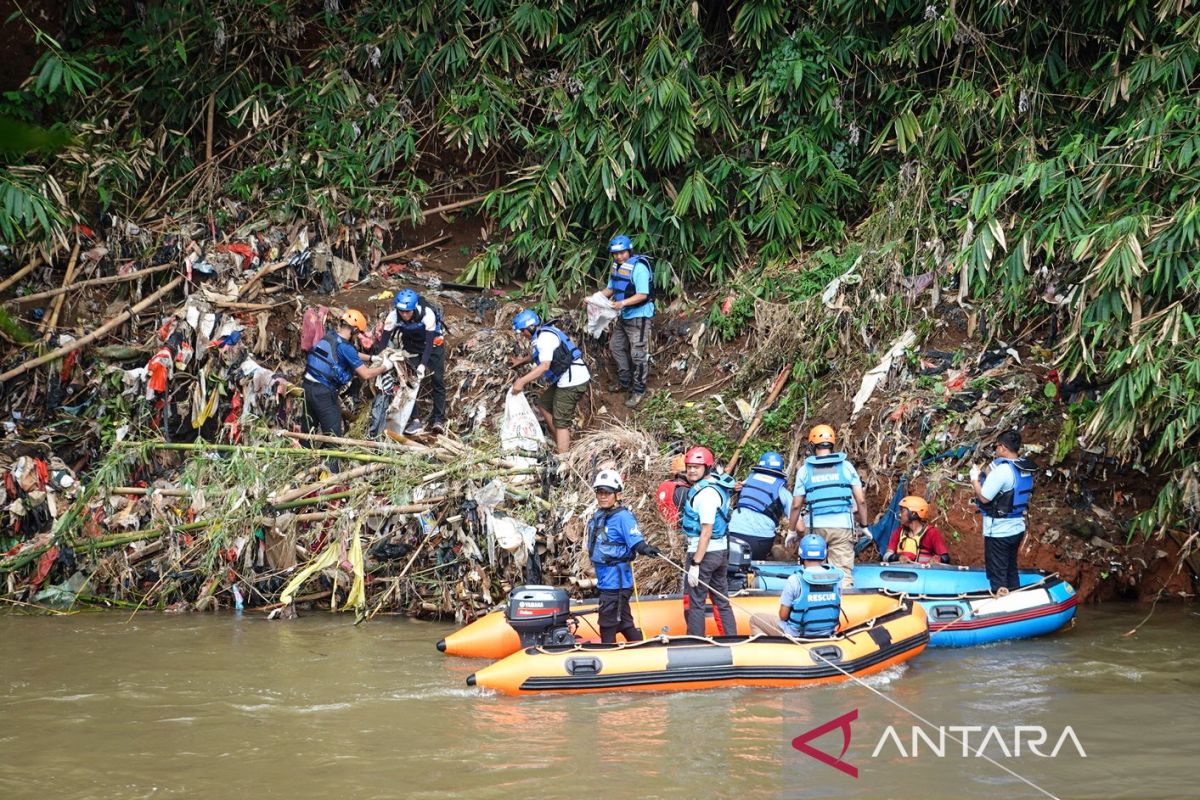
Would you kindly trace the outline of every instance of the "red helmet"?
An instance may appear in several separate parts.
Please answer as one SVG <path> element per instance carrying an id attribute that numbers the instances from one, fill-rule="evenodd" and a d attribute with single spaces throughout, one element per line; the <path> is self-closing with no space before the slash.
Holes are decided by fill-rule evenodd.
<path id="1" fill-rule="evenodd" d="M 702 447 L 693 447 L 684 454 L 684 460 L 686 465 L 700 464 L 709 468 L 713 467 L 715 460 L 713 454 L 708 448 Z"/>

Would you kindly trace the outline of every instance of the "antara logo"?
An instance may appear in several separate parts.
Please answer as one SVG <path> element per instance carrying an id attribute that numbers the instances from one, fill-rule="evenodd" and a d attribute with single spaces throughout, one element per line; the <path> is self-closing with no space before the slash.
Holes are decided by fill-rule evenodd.
<path id="1" fill-rule="evenodd" d="M 886 749 L 893 748 L 902 759 L 919 758 L 923 746 L 926 752 L 938 758 L 946 758 L 948 751 L 952 756 L 958 748 L 948 747 L 948 740 L 961 746 L 961 756 L 993 760 L 992 756 L 1020 757 L 1024 752 L 1043 758 L 1055 758 L 1065 747 L 1067 756 L 1072 748 L 1080 758 L 1088 758 L 1087 753 L 1072 727 L 1068 725 L 1054 738 L 1045 727 L 1036 725 L 1019 725 L 1009 729 L 996 726 L 939 726 L 932 735 L 920 726 L 912 726 L 907 737 L 902 737 L 895 726 L 889 725 L 881 735 L 870 757 L 875 759 Z M 857 708 L 808 731 L 793 739 L 791 747 L 854 778 L 858 778 L 858 768 L 844 760 L 852 739 L 851 724 L 859 718 Z M 842 732 L 842 746 L 837 757 L 813 747 L 810 742 L 836 730 Z M 906 749 L 905 740 L 911 745 Z M 1052 741 L 1053 746 L 1045 750 Z"/>

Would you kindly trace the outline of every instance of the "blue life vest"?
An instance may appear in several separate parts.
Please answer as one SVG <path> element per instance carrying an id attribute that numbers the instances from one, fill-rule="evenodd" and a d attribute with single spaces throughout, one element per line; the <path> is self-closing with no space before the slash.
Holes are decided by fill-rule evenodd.
<path id="1" fill-rule="evenodd" d="M 551 332 L 559 339 L 559 345 L 553 352 L 550 368 L 543 374 L 542 379 L 547 385 L 555 386 L 572 365 L 584 366 L 581 351 L 563 331 L 551 324 L 545 324 L 536 329 L 535 338 L 543 332 Z M 533 349 L 533 360 L 534 364 L 540 364 L 536 343 Z"/>
<path id="2" fill-rule="evenodd" d="M 623 514 L 633 518 L 632 512 L 622 505 L 610 510 L 598 510 L 588 522 L 588 552 L 590 560 L 598 565 L 611 566 L 632 561 L 635 556 L 634 551 L 622 540 L 610 540 L 608 534 L 608 526 L 611 519 Z"/>
<path id="3" fill-rule="evenodd" d="M 680 525 L 687 538 L 698 538 L 701 534 L 701 525 L 698 513 L 694 507 L 694 500 L 699 491 L 713 486 L 721 496 L 721 504 L 714 520 L 711 537 L 713 540 L 725 538 L 731 514 L 731 501 L 732 478 L 725 475 L 718 477 L 710 474 L 704 477 L 691 486 L 681 512 Z"/>
<path id="4" fill-rule="evenodd" d="M 306 365 L 306 371 L 319 382 L 333 389 L 339 389 L 349 383 L 352 377 L 351 373 L 343 367 L 337 351 L 340 338 L 335 331 L 328 331 L 325 336 L 314 345 L 307 358 Z"/>
<path id="5" fill-rule="evenodd" d="M 988 503 L 979 505 L 980 513 L 985 516 L 997 519 L 1007 518 L 1011 519 L 1023 517 L 1031 496 L 1036 465 L 1028 459 L 1012 459 L 996 458 L 992 465 L 1007 464 L 1013 468 L 1016 478 L 1012 489 L 999 493 Z"/>
<path id="6" fill-rule="evenodd" d="M 802 472 L 806 511 L 809 519 L 819 515 L 849 513 L 852 509 L 852 501 L 853 497 L 851 485 L 843 476 L 842 463 L 846 461 L 846 453 L 834 453 L 823 456 L 810 456 L 805 460 L 806 469 Z"/>
<path id="7" fill-rule="evenodd" d="M 779 496 L 780 490 L 786 487 L 786 478 L 777 472 L 754 468 L 744 482 L 737 496 L 736 508 L 761 513 L 777 524 L 783 516 L 783 504 Z"/>
<path id="8" fill-rule="evenodd" d="M 614 263 L 611 273 L 611 287 L 614 293 L 612 299 L 617 302 L 637 294 L 633 279 L 634 268 L 639 263 L 645 265 L 651 272 L 649 291 L 645 299 L 634 305 L 625 306 L 626 309 L 636 309 L 654 300 L 654 282 L 652 268 L 647 256 L 639 254 L 634 254 L 623 264 Z"/>
<path id="9" fill-rule="evenodd" d="M 797 573 L 803 590 L 793 603 L 788 621 L 800 631 L 802 637 L 822 637 L 830 635 L 835 631 L 840 620 L 841 582 L 844 576 L 843 570 L 826 565 L 816 567 L 804 567 Z"/>
<path id="10" fill-rule="evenodd" d="M 418 296 L 418 301 L 411 320 L 406 321 L 399 317 L 399 311 L 396 312 L 397 326 L 404 349 L 411 353 L 421 353 L 425 346 L 426 329 L 424 323 L 424 317 L 426 310 L 433 310 L 435 317 L 435 336 L 444 334 L 444 328 L 440 312 L 436 307 L 426 304 L 424 298 Z"/>

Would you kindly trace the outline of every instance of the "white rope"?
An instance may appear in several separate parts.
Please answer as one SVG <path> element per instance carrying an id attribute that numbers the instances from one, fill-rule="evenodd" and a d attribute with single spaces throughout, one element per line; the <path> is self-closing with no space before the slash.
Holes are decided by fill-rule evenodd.
<path id="1" fill-rule="evenodd" d="M 945 729 L 931 722 L 895 699 L 884 694 L 853 674 L 822 656 L 814 650 L 809 650 L 810 655 L 821 660 L 851 680 L 867 689 L 882 699 L 895 706 L 929 727 L 945 734 L 949 738 L 963 746 L 964 750 L 968 749 L 966 741 L 955 736 L 951 733 L 945 733 Z M 1004 765 L 984 753 L 981 746 L 979 750 L 973 751 L 975 755 L 984 759 L 1052 800 L 1060 800 L 1060 798 Z M 732 603 L 731 599 L 702 581 L 700 583 L 715 595 L 719 596 Z M 788 639 L 798 644 L 804 644 L 802 640 L 789 636 L 781 624 L 780 629 Z M 660 555 L 663 560 L 682 571 L 681 566 Z"/>

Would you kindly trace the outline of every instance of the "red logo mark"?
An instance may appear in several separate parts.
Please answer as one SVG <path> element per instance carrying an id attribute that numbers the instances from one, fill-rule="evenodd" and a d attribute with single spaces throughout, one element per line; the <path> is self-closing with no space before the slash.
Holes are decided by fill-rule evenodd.
<path id="1" fill-rule="evenodd" d="M 792 740 L 792 747 L 801 752 L 854 778 L 858 778 L 858 769 L 852 765 L 842 760 L 851 743 L 851 731 L 850 724 L 859 717 L 856 709 L 806 732 Z M 840 728 L 843 735 L 843 745 L 841 751 L 837 757 L 816 749 L 808 744 L 811 740 L 819 738 L 827 733 Z"/>

